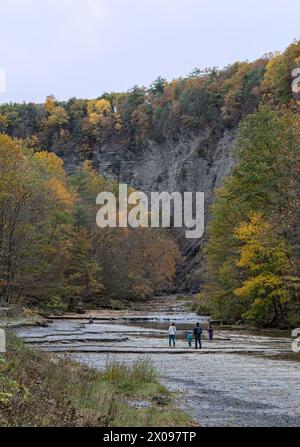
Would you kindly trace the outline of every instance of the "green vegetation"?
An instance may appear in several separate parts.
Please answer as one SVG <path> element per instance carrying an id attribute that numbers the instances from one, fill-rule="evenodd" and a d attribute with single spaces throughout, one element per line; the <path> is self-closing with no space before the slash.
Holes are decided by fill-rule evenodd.
<path id="1" fill-rule="evenodd" d="M 149 390 L 156 390 L 163 394 L 165 394 L 166 389 L 157 383 L 157 374 L 152 365 L 149 359 L 144 360 L 138 360 L 132 367 L 121 363 L 108 363 L 105 371 L 103 374 L 103 378 L 115 386 L 121 391 L 126 393 L 131 392 L 137 393 L 141 397 L 147 397 Z"/>
<path id="2" fill-rule="evenodd" d="M 66 157 L 71 154 L 79 160 L 93 159 L 94 149 L 114 142 L 121 143 L 123 150 L 138 151 L 148 138 L 159 142 L 177 140 L 180 135 L 204 129 L 208 130 L 210 143 L 212 146 L 225 129 L 235 127 L 243 117 L 255 110 L 262 99 L 275 105 L 288 103 L 293 101 L 291 89 L 291 71 L 299 61 L 300 42 L 296 41 L 282 54 L 268 54 L 253 62 L 237 62 L 223 69 L 213 68 L 204 70 L 196 69 L 188 76 L 168 82 L 160 76 L 149 88 L 135 86 L 127 92 L 117 93 L 106 93 L 93 100 L 71 98 L 68 102 L 57 102 L 53 96 L 47 97 L 44 104 L 0 104 L 0 132 L 5 132 L 11 136 L 25 141 L 27 146 L 38 150 L 45 149 Z"/>
<path id="3" fill-rule="evenodd" d="M 184 414 L 175 408 L 172 402 L 173 398 L 165 388 L 159 384 L 157 376 L 149 361 L 140 361 L 130 367 L 119 364 L 109 364 L 103 372 L 99 372 L 81 365 L 68 359 L 27 349 L 22 342 L 11 335 L 9 337 L 8 351 L 0 360 L 0 426 L 155 426 L 185 426 L 191 424 L 191 420 Z M 141 399 L 146 400 L 149 404 L 144 408 L 133 405 Z"/>
<path id="4" fill-rule="evenodd" d="M 222 187 L 217 193 L 215 202 L 212 208 L 213 219 L 209 226 L 209 242 L 206 248 L 206 284 L 194 303 L 194 308 L 201 312 L 208 313 L 227 322 L 248 321 L 260 326 L 294 327 L 300 324 L 300 183 L 299 176 L 300 136 L 299 100 L 292 95 L 292 69 L 300 64 L 300 41 L 289 46 L 283 54 L 275 54 L 267 63 L 260 89 L 261 93 L 259 109 L 244 118 L 239 125 L 235 143 L 235 156 L 236 162 L 232 175 L 224 180 Z"/>
<path id="5" fill-rule="evenodd" d="M 93 159 L 94 149 L 104 145 L 103 150 L 111 143 L 117 143 L 126 151 L 139 151 L 145 142 L 150 139 L 160 142 L 177 140 L 180 135 L 206 128 L 209 135 L 209 142 L 213 145 L 225 129 L 235 127 L 241 118 L 253 110 L 259 102 L 261 95 L 260 87 L 266 68 L 270 61 L 270 57 L 266 56 L 254 62 L 238 62 L 221 70 L 215 68 L 204 70 L 195 70 L 188 77 L 176 79 L 169 83 L 164 79 L 159 77 L 149 88 L 135 86 L 127 92 L 119 93 L 106 93 L 93 100 L 86 100 L 73 98 L 66 102 L 57 102 L 53 96 L 47 97 L 44 104 L 0 104 L 0 129 L 13 137 L 24 140 L 28 146 L 38 150 L 43 148 L 66 157 L 71 154 L 78 160 Z"/>
<path id="6" fill-rule="evenodd" d="M 300 323 L 299 270 L 299 252 L 300 248 L 299 217 L 300 194 L 299 173 L 300 135 L 300 117 L 287 111 L 276 112 L 265 106 L 257 112 L 247 117 L 240 126 L 236 141 L 236 154 L 237 162 L 232 175 L 223 182 L 223 186 L 218 193 L 213 209 L 213 220 L 210 225 L 210 240 L 206 250 L 207 256 L 207 285 L 197 299 L 198 310 L 208 310 L 218 318 L 233 321 L 240 319 L 246 319 L 262 325 L 291 325 Z"/>
<path id="7" fill-rule="evenodd" d="M 88 161 L 71 176 L 67 176 L 64 170 L 62 160 L 52 153 L 43 151 L 35 152 L 6 135 L 0 135 L 0 298 L 6 304 L 14 303 L 37 306 L 49 311 L 75 309 L 81 304 L 87 306 L 104 304 L 110 299 L 142 299 L 170 285 L 179 257 L 179 250 L 167 233 L 160 230 L 99 229 L 96 224 L 96 195 L 102 191 L 115 191 L 119 185 L 105 180 L 94 171 Z"/>

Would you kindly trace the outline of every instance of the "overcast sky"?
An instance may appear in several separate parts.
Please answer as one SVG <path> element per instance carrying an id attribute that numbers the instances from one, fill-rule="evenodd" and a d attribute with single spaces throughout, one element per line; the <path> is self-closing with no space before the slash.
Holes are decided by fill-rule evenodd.
<path id="1" fill-rule="evenodd" d="M 106 91 L 126 91 L 135 84 L 148 85 L 160 75 L 170 80 L 188 74 L 194 67 L 225 66 L 237 60 L 255 59 L 267 52 L 284 49 L 295 38 L 300 38 L 300 0 L 294 0 L 6 0 L 0 0 L 0 66 L 6 72 L 6 93 L 0 92 L 0 102 L 17 101 L 29 101 L 42 102 L 50 92 L 61 100 L 72 97 L 93 98 Z"/>

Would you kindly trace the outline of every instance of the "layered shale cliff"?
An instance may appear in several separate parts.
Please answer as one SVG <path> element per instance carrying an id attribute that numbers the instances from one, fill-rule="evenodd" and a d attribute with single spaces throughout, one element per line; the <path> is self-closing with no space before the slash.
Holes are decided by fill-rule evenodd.
<path id="1" fill-rule="evenodd" d="M 192 191 L 200 191 L 205 193 L 205 219 L 206 227 L 210 217 L 209 208 L 212 203 L 215 189 L 219 187 L 223 176 L 227 176 L 233 166 L 232 147 L 234 136 L 234 131 L 225 131 L 222 137 L 218 140 L 212 140 L 208 132 L 203 131 L 180 137 L 176 142 L 172 141 L 159 144 L 150 139 L 145 141 L 138 151 L 125 150 L 122 144 L 115 143 L 105 144 L 99 147 L 95 147 L 93 151 L 93 165 L 103 176 L 130 185 L 136 189 L 148 193 L 155 191 L 179 192 Z M 175 281 L 175 288 L 181 290 L 197 291 L 201 283 L 201 270 L 202 248 L 207 238 L 206 231 L 202 239 L 185 239 L 183 232 L 176 231 L 175 236 L 182 250 L 184 261 L 179 265 Z"/>

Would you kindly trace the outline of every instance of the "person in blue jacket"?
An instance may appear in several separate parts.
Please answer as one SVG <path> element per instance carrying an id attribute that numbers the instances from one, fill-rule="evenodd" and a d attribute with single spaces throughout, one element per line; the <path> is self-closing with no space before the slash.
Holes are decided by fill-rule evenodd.
<path id="1" fill-rule="evenodd" d="M 201 341 L 202 332 L 202 328 L 200 326 L 199 321 L 196 325 L 196 327 L 194 329 L 195 345 L 195 349 L 197 349 L 199 344 L 199 347 L 201 350 L 202 346 Z"/>

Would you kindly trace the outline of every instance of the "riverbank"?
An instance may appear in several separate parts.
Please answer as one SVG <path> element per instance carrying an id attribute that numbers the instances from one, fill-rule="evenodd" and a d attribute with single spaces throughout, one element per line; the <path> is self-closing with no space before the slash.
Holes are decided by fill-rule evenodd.
<path id="1" fill-rule="evenodd" d="M 285 337 L 290 338 L 291 334 L 291 329 L 274 328 L 268 328 L 258 327 L 250 323 L 228 324 L 212 319 L 208 316 L 199 315 L 193 310 L 192 299 L 193 295 L 185 295 L 179 294 L 175 295 L 154 296 L 152 299 L 145 301 L 129 301 L 123 302 L 116 300 L 111 300 L 110 305 L 100 306 L 96 308 L 86 308 L 79 311 L 57 311 L 53 314 L 49 309 L 46 313 L 44 310 L 18 306 L 10 306 L 10 308 L 4 309 L 0 307 L 0 327 L 8 327 L 15 328 L 25 326 L 43 326 L 48 324 L 53 320 L 75 320 L 88 321 L 90 316 L 96 321 L 118 321 L 123 318 L 130 322 L 152 320 L 156 318 L 161 318 L 164 314 L 164 320 L 169 321 L 179 313 L 183 313 L 190 316 L 190 319 L 195 322 L 199 320 L 203 328 L 207 329 L 210 321 L 217 331 L 228 332 L 246 332 L 250 334 L 275 337 Z"/>
<path id="2" fill-rule="evenodd" d="M 215 326 L 214 340 L 210 342 L 207 338 L 208 319 L 191 312 L 178 297 L 166 296 L 152 301 L 142 307 L 129 310 L 94 310 L 85 314 L 66 314 L 58 318 L 54 314 L 52 320 L 46 320 L 49 325 L 15 328 L 14 332 L 31 348 L 48 353 L 56 353 L 57 358 L 74 360 L 86 367 L 92 368 L 102 374 L 106 369 L 108 359 L 129 368 L 148 358 L 159 373 L 161 382 L 171 393 L 176 392 L 176 402 L 181 409 L 192 417 L 196 424 L 203 426 L 300 426 L 299 353 L 292 352 L 292 341 L 291 334 L 273 333 L 268 330 L 254 333 L 250 330 L 231 329 Z M 200 321 L 203 328 L 203 345 L 201 350 L 188 348 L 186 340 L 187 331 L 193 329 L 196 321 Z M 170 321 L 175 321 L 177 328 L 177 339 L 176 348 L 169 348 L 167 333 Z M 142 398 L 138 399 L 127 397 L 127 402 L 130 407 L 146 409 L 153 400 Z M 95 320 L 90 324 L 89 319 L 91 313 Z"/>
<path id="3" fill-rule="evenodd" d="M 181 299 L 175 296 L 168 296 L 153 300 L 141 308 L 122 311 L 104 310 L 90 311 L 95 320 L 89 324 L 89 311 L 84 315 L 64 315 L 63 318 L 53 319 L 47 327 L 30 327 L 16 329 L 16 333 L 30 346 L 44 352 L 59 352 L 58 356 L 67 357 L 102 372 L 106 369 L 107 358 L 130 367 L 140 360 L 150 358 L 153 365 L 159 371 L 161 383 L 167 387 L 170 392 L 176 392 L 178 396 L 178 404 L 199 426 L 300 426 L 300 418 L 299 361 L 299 354 L 292 352 L 292 339 L 290 334 L 263 332 L 255 333 L 249 331 L 225 328 L 215 326 L 214 340 L 210 342 L 207 337 L 208 318 L 199 316 L 187 309 Z M 187 331 L 193 329 L 196 321 L 200 321 L 203 328 L 203 345 L 200 351 L 188 347 L 186 339 Z M 177 328 L 177 338 L 176 347 L 169 348 L 167 332 L 170 321 L 174 321 Z"/>
<path id="4" fill-rule="evenodd" d="M 186 426 L 192 424 L 192 420 L 184 413 L 176 408 L 174 394 L 169 391 L 160 383 L 159 378 L 148 359 L 136 362 L 130 366 L 121 365 L 116 362 L 106 364 L 101 372 L 81 364 L 67 357 L 58 357 L 54 354 L 36 351 L 28 348 L 16 337 L 8 331 L 7 352 L 0 357 L 0 426 L 129 426 Z"/>
<path id="5" fill-rule="evenodd" d="M 11 305 L 5 308 L 0 306 L 0 328 L 12 329 L 20 327 L 33 326 L 44 326 L 49 323 L 49 319 L 45 316 L 40 313 L 38 309 L 34 309 L 17 305 Z"/>

